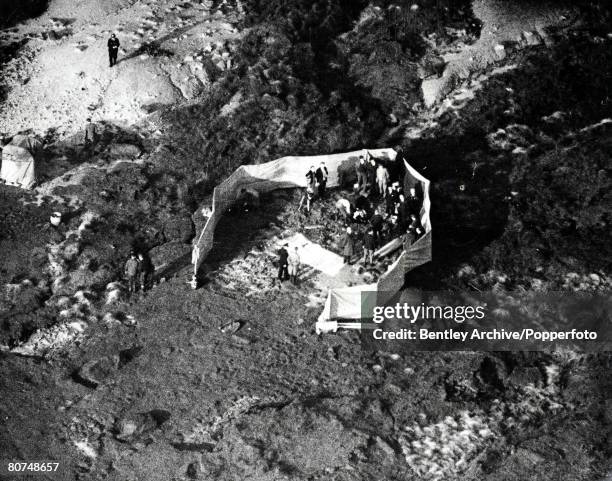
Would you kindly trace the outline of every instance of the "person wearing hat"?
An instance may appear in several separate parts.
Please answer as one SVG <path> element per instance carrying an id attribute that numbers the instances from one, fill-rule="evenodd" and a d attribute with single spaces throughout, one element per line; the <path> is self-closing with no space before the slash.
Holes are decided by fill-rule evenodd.
<path id="1" fill-rule="evenodd" d="M 352 229 L 350 226 L 346 228 L 346 233 L 343 237 L 340 242 L 340 246 L 342 249 L 344 263 L 350 264 L 355 250 L 355 242 L 352 231 Z"/>
<path id="2" fill-rule="evenodd" d="M 136 292 L 139 273 L 139 264 L 138 260 L 134 251 L 130 252 L 130 256 L 126 262 L 124 269 L 125 276 L 128 284 L 128 292 L 132 293 Z"/>
<path id="3" fill-rule="evenodd" d="M 283 282 L 285 280 L 289 278 L 288 267 L 288 258 L 289 254 L 287 249 L 288 245 L 286 242 L 279 251 L 279 262 L 278 277 L 279 281 Z"/>

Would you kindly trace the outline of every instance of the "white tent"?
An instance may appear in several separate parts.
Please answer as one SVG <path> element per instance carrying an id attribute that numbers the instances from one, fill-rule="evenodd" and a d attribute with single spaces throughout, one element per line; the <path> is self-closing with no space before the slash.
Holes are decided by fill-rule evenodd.
<path id="1" fill-rule="evenodd" d="M 40 141 L 32 137 L 24 135 L 16 135 L 9 144 L 2 149 L 2 163 L 0 173 L 0 177 L 7 185 L 12 185 L 26 189 L 30 189 L 34 185 L 36 180 L 35 165 L 35 155 L 42 145 Z"/>

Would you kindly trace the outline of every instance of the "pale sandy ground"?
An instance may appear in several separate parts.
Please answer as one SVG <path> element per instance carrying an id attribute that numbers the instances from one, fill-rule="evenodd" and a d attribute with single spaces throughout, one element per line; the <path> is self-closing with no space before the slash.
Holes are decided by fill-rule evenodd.
<path id="1" fill-rule="evenodd" d="M 224 15 L 212 9 L 211 2 L 102 0 L 54 0 L 45 14 L 18 27 L 18 31 L 0 31 L 0 42 L 32 36 L 25 48 L 32 60 L 26 60 L 24 55 L 8 63 L 1 81 L 9 87 L 7 100 L 0 107 L 0 131 L 11 135 L 29 127 L 40 134 L 54 127 L 61 138 L 82 129 L 88 117 L 96 121 L 104 120 L 119 124 L 130 125 L 144 119 L 155 106 L 175 104 L 192 99 L 205 92 L 210 82 L 201 61 L 207 56 L 217 64 L 223 58 L 227 67 L 226 43 L 241 35 L 231 22 L 239 18 L 239 12 Z M 109 69 L 106 42 L 111 32 L 116 33 L 121 43 L 118 66 Z M 160 47 L 172 55 L 134 55 L 142 45 L 155 40 Z M 41 35 L 52 30 L 62 34 L 73 31 L 58 40 L 43 39 Z"/>
<path id="2" fill-rule="evenodd" d="M 496 0 L 473 0 L 474 15 L 483 23 L 480 37 L 475 43 L 441 52 L 441 56 L 448 64 L 441 78 L 430 78 L 423 81 L 422 90 L 425 104 L 430 107 L 445 97 L 454 87 L 454 83 L 461 79 L 465 79 L 475 72 L 482 71 L 495 62 L 503 59 L 508 54 L 504 46 L 509 42 L 516 42 L 518 47 L 531 46 L 543 43 L 548 45 L 552 40 L 547 32 L 549 27 L 557 27 L 570 24 L 575 14 L 572 8 L 551 1 L 537 2 L 523 2 L 515 8 L 510 4 Z"/>

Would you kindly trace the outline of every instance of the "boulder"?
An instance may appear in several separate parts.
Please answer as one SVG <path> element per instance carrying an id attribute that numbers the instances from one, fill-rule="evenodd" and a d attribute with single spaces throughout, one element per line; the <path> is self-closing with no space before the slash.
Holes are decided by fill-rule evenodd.
<path id="1" fill-rule="evenodd" d="M 112 356 L 107 356 L 89 361 L 82 366 L 77 373 L 76 378 L 82 383 L 94 388 L 98 386 L 105 379 L 118 370 L 120 357 L 117 354 Z"/>
<path id="2" fill-rule="evenodd" d="M 118 440 L 125 442 L 135 441 L 139 437 L 157 429 L 170 418 L 171 413 L 165 410 L 157 409 L 145 413 L 141 413 L 117 419 L 114 426 L 115 436 Z"/>
<path id="3" fill-rule="evenodd" d="M 537 32 L 533 31 L 525 31 L 522 33 L 522 37 L 524 42 L 527 46 L 531 46 L 540 45 L 542 42 L 542 40 Z"/>
<path id="4" fill-rule="evenodd" d="M 501 60 L 502 60 L 506 57 L 506 53 L 504 45 L 500 44 L 496 44 L 494 48 L 495 55 L 496 59 Z"/>
<path id="5" fill-rule="evenodd" d="M 109 147 L 108 152 L 112 157 L 127 159 L 134 159 L 139 157 L 142 153 L 141 149 L 137 146 L 132 144 L 126 144 L 122 143 L 120 144 L 113 144 Z"/>

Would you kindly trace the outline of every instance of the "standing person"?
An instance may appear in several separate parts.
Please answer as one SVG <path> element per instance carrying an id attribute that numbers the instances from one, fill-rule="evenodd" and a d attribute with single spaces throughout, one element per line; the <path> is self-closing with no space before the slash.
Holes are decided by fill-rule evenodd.
<path id="1" fill-rule="evenodd" d="M 291 281 L 294 285 L 298 285 L 298 275 L 300 263 L 300 259 L 297 245 L 292 252 L 288 256 L 288 273 Z"/>
<path id="2" fill-rule="evenodd" d="M 376 160 L 372 157 L 370 157 L 367 166 L 367 183 L 371 191 L 376 184 L 377 170 L 377 164 Z"/>
<path id="3" fill-rule="evenodd" d="M 108 50 L 109 54 L 109 59 L 110 67 L 113 67 L 117 62 L 118 51 L 120 46 L 120 43 L 114 32 L 109 39 L 107 43 Z"/>
<path id="4" fill-rule="evenodd" d="M 308 185 L 302 196 L 298 207 L 298 211 L 301 212 L 304 206 L 306 210 L 306 215 L 310 215 L 312 203 L 314 198 L 314 191 L 312 186 Z"/>
<path id="5" fill-rule="evenodd" d="M 409 214 L 413 214 L 418 217 L 420 214 L 422 203 L 420 199 L 416 195 L 416 188 L 410 188 L 409 194 L 406 199 L 406 206 L 407 204 Z"/>
<path id="6" fill-rule="evenodd" d="M 91 118 L 86 118 L 87 123 L 85 127 L 85 146 L 87 147 L 92 146 L 96 142 L 97 138 L 96 131 L 96 127 Z"/>
<path id="7" fill-rule="evenodd" d="M 124 271 L 128 284 L 128 292 L 132 293 L 136 292 L 137 287 L 137 283 L 139 272 L 139 263 L 137 258 L 134 252 L 132 251 L 125 265 Z"/>
<path id="8" fill-rule="evenodd" d="M 398 223 L 402 231 L 407 227 L 409 220 L 409 215 L 408 206 L 406 203 L 404 195 L 400 193 L 399 197 L 399 201 L 396 205 L 396 211 L 398 218 Z"/>
<path id="9" fill-rule="evenodd" d="M 363 238 L 364 252 L 364 264 L 373 264 L 373 257 L 375 246 L 375 240 L 373 228 L 369 227 L 366 231 Z"/>
<path id="10" fill-rule="evenodd" d="M 138 256 L 140 280 L 140 289 L 144 292 L 150 285 L 151 280 L 154 272 L 154 267 L 149 256 L 145 256 L 141 253 L 139 253 Z"/>
<path id="11" fill-rule="evenodd" d="M 328 180 L 328 170 L 323 161 L 317 169 L 315 173 L 316 183 L 317 181 L 319 192 L 319 197 L 323 198 L 325 197 L 327 180 Z"/>
<path id="12" fill-rule="evenodd" d="M 389 179 L 389 173 L 386 167 L 382 163 L 377 166 L 376 172 L 376 179 L 379 195 L 386 198 L 387 192 L 387 187 Z"/>
<path id="13" fill-rule="evenodd" d="M 387 189 L 387 193 L 385 199 L 385 206 L 386 214 L 389 216 L 393 215 L 395 211 L 395 201 L 393 193 L 394 191 L 393 187 L 389 186 Z"/>
<path id="14" fill-rule="evenodd" d="M 367 167 L 364 156 L 362 154 L 359 158 L 359 162 L 356 168 L 357 174 L 357 184 L 360 189 L 365 187 L 367 184 Z"/>
<path id="15" fill-rule="evenodd" d="M 284 244 L 279 251 L 279 262 L 278 279 L 282 282 L 288 278 L 288 255 L 289 255 L 287 250 L 288 244 Z"/>
<path id="16" fill-rule="evenodd" d="M 411 245 L 423 234 L 424 230 L 419 220 L 414 214 L 410 214 L 410 223 L 406 231 L 406 235 L 404 241 L 404 249 L 406 250 Z"/>
<path id="17" fill-rule="evenodd" d="M 378 209 L 377 210 L 370 220 L 370 223 L 372 227 L 375 243 L 375 245 L 380 246 L 382 245 L 383 237 L 382 232 L 384 224 L 384 220 Z"/>
<path id="18" fill-rule="evenodd" d="M 352 257 L 354 254 L 355 246 L 355 242 L 353 236 L 351 227 L 346 227 L 346 233 L 342 239 L 341 238 L 340 246 L 343 250 L 343 256 L 345 264 L 350 264 Z"/>
<path id="19" fill-rule="evenodd" d="M 316 185 L 316 173 L 314 167 L 315 166 L 310 166 L 310 168 L 308 171 L 305 176 L 307 180 L 307 187 L 311 187 L 314 192 L 314 189 Z"/>

